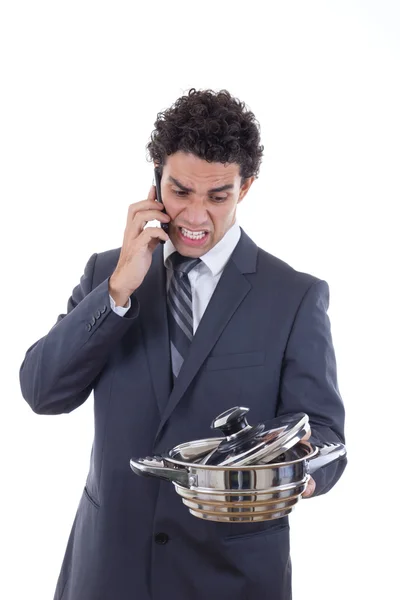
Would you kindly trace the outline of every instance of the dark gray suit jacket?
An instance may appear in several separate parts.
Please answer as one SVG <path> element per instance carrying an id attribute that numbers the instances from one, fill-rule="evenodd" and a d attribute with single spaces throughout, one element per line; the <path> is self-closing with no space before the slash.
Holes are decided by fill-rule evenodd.
<path id="1" fill-rule="evenodd" d="M 296 270 L 256 246 L 242 229 L 241 239 L 229 260 L 197 330 L 188 356 L 171 393 L 170 356 L 166 309 L 165 274 L 162 245 L 156 248 L 150 269 L 141 287 L 131 296 L 132 306 L 124 318 L 114 313 L 109 305 L 108 280 L 116 265 L 120 249 L 92 255 L 69 301 L 67 313 L 60 315 L 51 330 L 28 350 L 20 371 L 22 395 L 37 414 L 69 413 L 83 403 L 94 389 L 95 434 L 88 476 L 72 529 L 55 594 L 55 600 L 205 600 L 246 600 L 251 599 L 288 600 L 291 596 L 291 572 L 288 518 L 258 523 L 214 523 L 195 518 L 182 503 L 171 484 L 131 473 L 129 459 L 160 453 L 180 443 L 212 435 L 209 424 L 216 415 L 237 404 L 250 407 L 250 423 L 269 420 L 280 414 L 307 412 L 316 441 L 344 442 L 344 410 L 337 383 L 336 365 L 328 315 L 329 289 L 326 282 Z M 342 460 L 315 472 L 318 495 L 327 492 L 341 476 L 347 460 Z"/>

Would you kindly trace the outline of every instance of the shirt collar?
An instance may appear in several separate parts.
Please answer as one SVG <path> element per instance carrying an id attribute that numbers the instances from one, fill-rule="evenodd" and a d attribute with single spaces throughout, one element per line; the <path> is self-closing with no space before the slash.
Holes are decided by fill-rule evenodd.
<path id="1" fill-rule="evenodd" d="M 223 270 L 239 240 L 241 235 L 240 227 L 236 219 L 234 223 L 219 242 L 205 254 L 201 258 L 202 261 L 211 272 L 213 276 L 217 275 Z M 167 259 L 176 249 L 170 240 L 167 240 L 164 245 L 163 251 L 164 263 L 165 264 Z"/>

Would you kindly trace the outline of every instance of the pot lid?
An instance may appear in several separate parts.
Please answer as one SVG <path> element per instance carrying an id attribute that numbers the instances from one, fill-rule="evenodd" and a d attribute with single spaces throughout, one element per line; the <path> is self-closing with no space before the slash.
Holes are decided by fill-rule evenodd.
<path id="1" fill-rule="evenodd" d="M 305 413 L 299 413 L 292 415 L 284 415 L 263 423 L 252 426 L 247 423 L 246 415 L 250 410 L 246 407 L 233 407 L 216 417 L 211 424 L 211 429 L 219 429 L 225 436 L 219 444 L 204 456 L 198 462 L 205 465 L 232 466 L 240 466 L 260 463 L 268 463 L 300 441 L 310 429 L 308 417 Z"/>
<path id="2" fill-rule="evenodd" d="M 196 440 L 190 442 L 186 442 L 174 447 L 173 449 L 168 452 L 168 456 L 173 459 L 176 460 L 193 464 L 202 462 L 202 459 L 218 446 L 225 438 L 221 437 L 215 437 L 213 438 Z"/>

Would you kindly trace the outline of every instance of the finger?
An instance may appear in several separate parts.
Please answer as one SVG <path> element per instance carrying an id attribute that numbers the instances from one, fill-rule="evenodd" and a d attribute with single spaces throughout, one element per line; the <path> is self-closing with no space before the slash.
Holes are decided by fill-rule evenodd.
<path id="1" fill-rule="evenodd" d="M 170 217 L 166 214 L 160 211 L 154 210 L 150 210 L 146 211 L 141 211 L 137 212 L 129 228 L 132 236 L 136 237 L 142 232 L 149 221 L 157 220 L 163 223 L 167 223 L 170 221 Z"/>
<path id="2" fill-rule="evenodd" d="M 148 195 L 148 200 L 152 200 L 152 201 L 156 200 L 156 186 L 153 184 L 150 188 Z"/>
<path id="3" fill-rule="evenodd" d="M 162 212 L 164 208 L 163 204 L 155 201 L 154 199 L 152 200 L 145 200 L 134 203 L 129 206 L 128 211 L 126 225 L 132 222 L 135 217 L 137 213 L 147 210 L 152 210 Z"/>
<path id="4" fill-rule="evenodd" d="M 162 240 L 166 241 L 170 239 L 168 235 L 162 228 L 158 227 L 149 227 L 144 229 L 140 235 L 143 240 L 143 242 L 149 244 L 153 245 L 153 240 Z"/>
<path id="5" fill-rule="evenodd" d="M 307 441 L 310 437 L 312 433 L 310 428 L 309 430 L 302 439 L 301 441 Z"/>
<path id="6" fill-rule="evenodd" d="M 307 498 L 313 495 L 314 491 L 315 491 L 316 485 L 315 480 L 311 477 L 310 476 L 306 489 L 302 494 L 303 498 Z"/>

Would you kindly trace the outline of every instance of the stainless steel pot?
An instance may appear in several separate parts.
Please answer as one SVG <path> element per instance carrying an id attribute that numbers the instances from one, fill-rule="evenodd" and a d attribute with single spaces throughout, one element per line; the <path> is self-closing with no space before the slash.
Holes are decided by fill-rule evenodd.
<path id="1" fill-rule="evenodd" d="M 280 518 L 290 513 L 306 488 L 310 475 L 319 468 L 338 459 L 347 453 L 343 444 L 328 445 L 319 448 L 301 440 L 307 415 L 295 415 L 292 440 L 287 426 L 288 417 L 283 418 L 284 427 L 281 419 L 268 422 L 268 429 L 263 428 L 251 438 L 254 451 L 254 464 L 248 464 L 249 450 L 249 438 L 244 437 L 245 451 L 236 453 L 246 462 L 242 466 L 239 461 L 232 466 L 202 463 L 212 455 L 216 456 L 218 448 L 235 435 L 234 442 L 238 439 L 237 430 L 225 437 L 197 440 L 179 445 L 161 456 L 157 456 L 130 460 L 131 469 L 137 474 L 162 479 L 173 483 L 176 491 L 193 516 L 210 521 L 231 522 L 265 521 Z M 241 431 L 251 432 L 251 428 L 242 418 L 247 409 L 243 407 L 234 407 L 213 421 L 221 424 L 221 417 L 233 414 L 242 419 Z M 280 453 L 276 435 L 281 435 L 282 444 Z M 227 454 L 222 452 L 218 455 L 223 463 Z M 260 452 L 261 437 L 264 441 L 264 453 Z"/>

